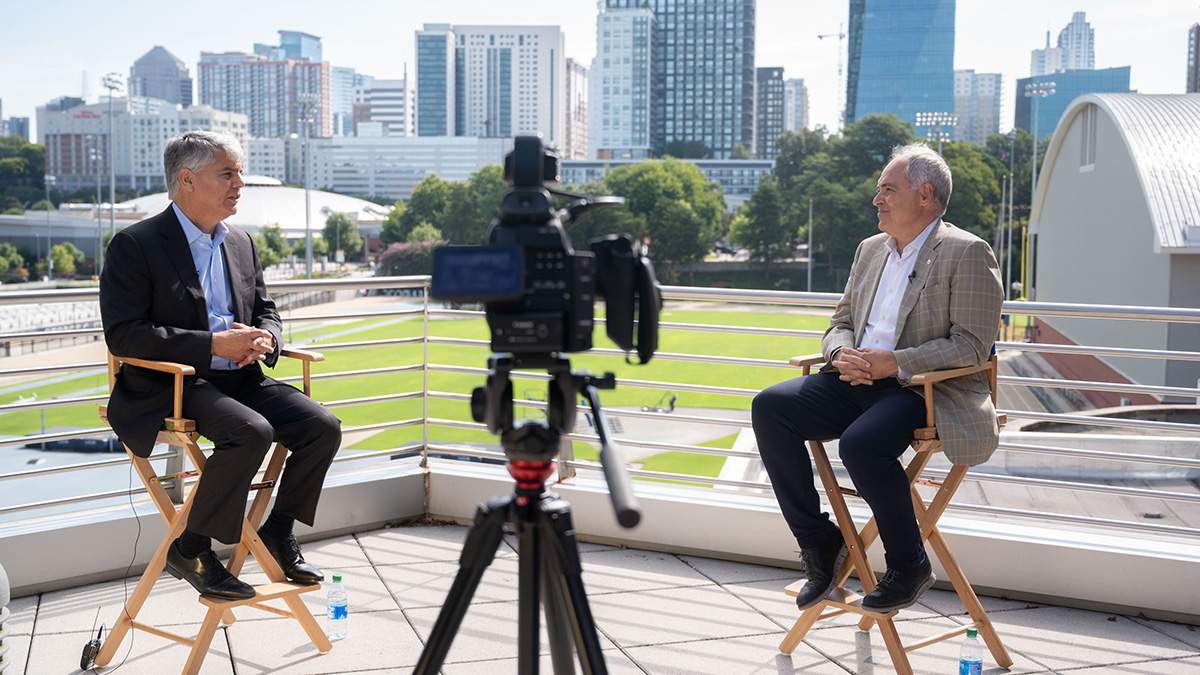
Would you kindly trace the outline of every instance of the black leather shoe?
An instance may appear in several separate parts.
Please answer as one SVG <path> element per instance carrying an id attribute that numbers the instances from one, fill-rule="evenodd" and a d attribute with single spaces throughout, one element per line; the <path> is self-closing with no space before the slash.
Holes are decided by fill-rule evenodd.
<path id="1" fill-rule="evenodd" d="M 832 591 L 841 568 L 848 555 L 848 549 L 840 535 L 829 538 L 824 545 L 801 549 L 801 557 L 806 569 L 807 581 L 797 594 L 796 599 L 797 606 L 802 610 L 809 609 L 823 599 Z"/>
<path id="2" fill-rule="evenodd" d="M 880 582 L 861 602 L 862 609 L 878 612 L 888 612 L 912 606 L 922 594 L 931 587 L 935 580 L 930 561 L 927 556 L 922 564 L 911 570 L 900 572 L 889 568 Z"/>
<path id="3" fill-rule="evenodd" d="M 187 558 L 180 552 L 176 540 L 169 548 L 166 560 L 166 569 L 174 578 L 185 580 L 203 595 L 224 600 L 240 600 L 252 598 L 256 595 L 254 588 L 230 574 L 211 549 L 205 551 L 195 558 Z"/>
<path id="4" fill-rule="evenodd" d="M 324 575 L 319 569 L 305 561 L 301 553 L 300 547 L 294 535 L 289 534 L 286 538 L 276 538 L 265 535 L 260 528 L 258 535 L 269 552 L 282 569 L 286 577 L 293 582 L 308 584 L 320 584 L 324 579 Z"/>

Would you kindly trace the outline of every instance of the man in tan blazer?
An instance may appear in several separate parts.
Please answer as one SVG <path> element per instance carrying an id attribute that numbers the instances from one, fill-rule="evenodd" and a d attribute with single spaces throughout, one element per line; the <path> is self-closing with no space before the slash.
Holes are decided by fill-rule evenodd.
<path id="1" fill-rule="evenodd" d="M 829 594 L 848 552 L 838 529 L 821 509 L 805 441 L 839 438 L 839 454 L 856 487 L 875 515 L 888 567 L 883 580 L 861 601 L 864 609 L 890 611 L 911 605 L 935 581 L 914 514 L 906 476 L 898 459 L 925 421 L 922 392 L 908 383 L 919 372 L 984 364 L 998 336 L 1003 295 L 997 261 L 987 242 L 942 220 L 953 187 L 950 170 L 941 157 L 921 143 L 897 148 L 879 180 L 875 200 L 881 233 L 864 240 L 857 249 L 846 288 L 821 344 L 826 364 L 818 373 L 769 387 L 754 398 L 752 417 L 759 450 L 785 519 L 799 543 L 808 581 L 797 596 L 798 607 L 808 609 Z M 986 461 L 998 445 L 998 430 L 987 377 L 981 373 L 936 384 L 935 412 L 945 454 L 956 463 L 973 465 Z"/>

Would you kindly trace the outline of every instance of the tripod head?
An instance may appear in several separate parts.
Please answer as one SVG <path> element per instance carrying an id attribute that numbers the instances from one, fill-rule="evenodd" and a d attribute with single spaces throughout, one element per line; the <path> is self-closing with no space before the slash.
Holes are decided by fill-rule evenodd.
<path id="1" fill-rule="evenodd" d="M 499 435 L 508 463 L 508 470 L 517 482 L 517 490 L 530 496 L 540 494 L 554 466 L 553 459 L 558 452 L 562 435 L 573 430 L 576 417 L 575 400 L 582 395 L 589 403 L 601 443 L 600 457 L 617 520 L 625 528 L 635 527 L 640 520 L 640 509 L 634 496 L 619 446 L 609 441 L 606 429 L 606 421 L 597 390 L 616 388 L 615 376 L 610 372 L 599 378 L 586 371 L 572 372 L 568 356 L 562 353 L 547 354 L 492 354 L 488 360 L 489 373 L 485 386 L 474 389 L 471 401 L 472 416 L 478 422 L 486 424 L 489 431 Z M 515 369 L 545 369 L 550 376 L 548 387 L 546 420 L 514 419 L 513 390 L 510 374 Z"/>

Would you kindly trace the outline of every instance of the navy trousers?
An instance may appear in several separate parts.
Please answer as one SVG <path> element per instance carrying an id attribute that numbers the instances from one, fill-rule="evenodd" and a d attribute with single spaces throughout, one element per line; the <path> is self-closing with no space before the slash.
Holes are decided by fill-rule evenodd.
<path id="1" fill-rule="evenodd" d="M 198 433 L 214 442 L 214 451 L 207 460 L 188 519 L 187 529 L 231 545 L 240 539 L 241 524 L 252 479 L 275 440 L 291 450 L 276 491 L 274 510 L 312 526 L 325 475 L 341 443 L 340 421 L 332 412 L 294 387 L 265 376 L 255 370 L 212 371 L 207 379 L 197 379 L 185 392 L 183 412 L 185 417 L 195 420 Z"/>
<path id="2" fill-rule="evenodd" d="M 801 549 L 819 545 L 839 533 L 826 512 L 822 512 L 806 441 L 839 439 L 838 452 L 857 490 L 870 507 L 876 519 L 888 567 L 906 571 L 921 563 L 925 555 L 910 495 L 909 484 L 899 457 L 908 449 L 915 429 L 925 425 L 924 399 L 918 394 L 901 386 L 893 377 L 866 385 L 853 385 L 839 379 L 838 373 L 816 373 L 768 387 L 755 397 L 752 407 L 752 423 L 761 456 L 783 514 Z"/>

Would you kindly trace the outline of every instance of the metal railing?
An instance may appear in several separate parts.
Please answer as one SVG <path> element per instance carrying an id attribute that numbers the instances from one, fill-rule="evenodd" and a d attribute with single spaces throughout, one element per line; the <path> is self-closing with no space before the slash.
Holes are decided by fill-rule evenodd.
<path id="1" fill-rule="evenodd" d="M 1084 411 L 1056 412 L 1037 409 L 1000 409 L 1010 419 L 1110 428 L 1126 432 L 1115 449 L 1080 447 L 1081 434 L 1057 444 L 1044 433 L 1029 441 L 1021 432 L 1004 433 L 998 454 L 1019 465 L 1044 463 L 1045 471 L 1011 470 L 989 464 L 967 474 L 980 491 L 1011 495 L 1017 490 L 1046 496 L 1015 503 L 1012 499 L 972 501 L 956 498 L 950 509 L 972 517 L 1013 519 L 1042 526 L 1049 522 L 1139 532 L 1151 537 L 1197 537 L 1200 510 L 1200 423 L 1096 417 Z M 478 363 L 484 362 L 489 342 L 442 331 L 457 319 L 480 319 L 483 312 L 434 306 L 422 297 L 411 306 L 347 311 L 339 302 L 332 311 L 286 312 L 284 329 L 301 335 L 297 342 L 330 354 L 330 363 L 312 375 L 316 383 L 350 379 L 361 383 L 361 395 L 324 401 L 329 407 L 348 410 L 375 405 L 379 419 L 342 427 L 347 438 L 372 438 L 381 433 L 420 427 L 419 433 L 386 448 L 342 452 L 337 463 L 419 455 L 423 464 L 431 454 L 462 460 L 503 461 L 503 452 L 488 445 L 451 440 L 466 431 L 485 441 L 484 426 L 469 419 L 466 392 L 438 389 L 445 376 L 469 375 L 480 383 L 488 371 L 449 357 L 464 347 L 478 351 Z M 813 341 L 822 331 L 664 320 L 661 330 L 757 338 L 796 338 L 792 353 L 729 356 L 715 353 L 660 352 L 655 358 L 661 363 L 710 364 L 701 381 L 620 378 L 621 389 L 682 395 L 736 397 L 728 412 L 696 411 L 685 405 L 670 411 L 621 406 L 607 410 L 611 420 L 650 420 L 675 429 L 714 428 L 727 435 L 748 428 L 749 400 L 759 389 L 713 383 L 711 374 L 769 370 L 774 381 L 789 377 L 787 356 L 818 351 Z M 741 491 L 747 498 L 770 499 L 771 492 L 754 450 L 622 435 L 621 444 L 643 456 L 671 452 L 725 458 L 721 474 L 649 469 L 635 464 L 629 473 L 637 478 L 686 484 L 693 490 Z M 746 306 L 772 305 L 780 312 L 828 312 L 838 301 L 837 294 L 664 287 L 664 299 L 673 302 Z M 1004 310 L 1017 316 L 1200 324 L 1200 310 L 1188 309 L 1008 302 Z M 1157 397 L 1200 397 L 1200 388 L 1006 374 L 998 377 L 1001 394 L 1030 388 L 1112 392 Z M 1200 352 L 1131 347 L 1048 344 L 1010 341 L 996 344 L 999 354 L 1068 354 L 1081 357 L 1148 359 L 1173 362 L 1200 362 Z M 427 293 L 427 277 L 378 277 L 270 283 L 272 294 L 413 289 Z M 0 505 L 0 520 L 73 504 L 82 509 L 108 498 L 144 492 L 137 488 L 99 490 L 80 495 L 47 495 L 36 501 Z M 8 483 L 122 465 L 124 456 L 0 473 L 0 496 Z M 104 361 L 5 368 L 0 360 L 0 381 L 38 380 L 67 373 L 104 372 Z M 28 400 L 0 404 L 0 422 L 17 414 L 99 404 L 107 395 L 90 393 L 51 400 Z M 0 294 L 1 304 L 97 301 L 95 288 L 57 291 L 21 291 Z M 0 454 L 14 446 L 109 434 L 97 425 L 48 433 L 31 429 L 0 440 Z M 566 437 L 560 456 L 560 478 L 569 480 L 579 472 L 599 472 L 599 463 L 576 455 L 574 443 L 594 443 L 598 436 L 580 431 Z M 1092 494 L 1128 503 L 1126 517 L 1115 517 L 1111 509 L 1048 509 L 1045 503 L 1088 500 Z M 1154 467 L 1135 486 L 1120 478 L 1088 478 L 1090 468 L 1110 466 Z M 420 384 L 394 391 L 373 390 L 371 377 L 420 374 Z M 420 329 L 338 341 L 356 331 L 386 332 L 388 326 L 420 318 Z M 55 331 L 0 334 L 0 342 L 56 337 Z M 356 367 L 361 354 L 378 360 L 379 348 L 396 349 L 396 360 Z M 533 398 L 519 397 L 515 406 L 536 415 L 546 404 Z M 406 415 L 380 408 L 420 400 L 420 409 Z M 619 350 L 596 348 L 586 357 L 621 358 Z M 545 373 L 516 372 L 513 380 L 546 381 Z M 1174 454 L 1155 454 L 1160 436 L 1173 442 Z M 928 468 L 926 477 L 935 480 L 945 473 L 945 465 Z M 100 335 L 100 331 L 63 331 L 76 336 Z M 432 415 L 430 405 L 454 414 Z M 1156 522 L 1165 510 L 1174 522 Z"/>

